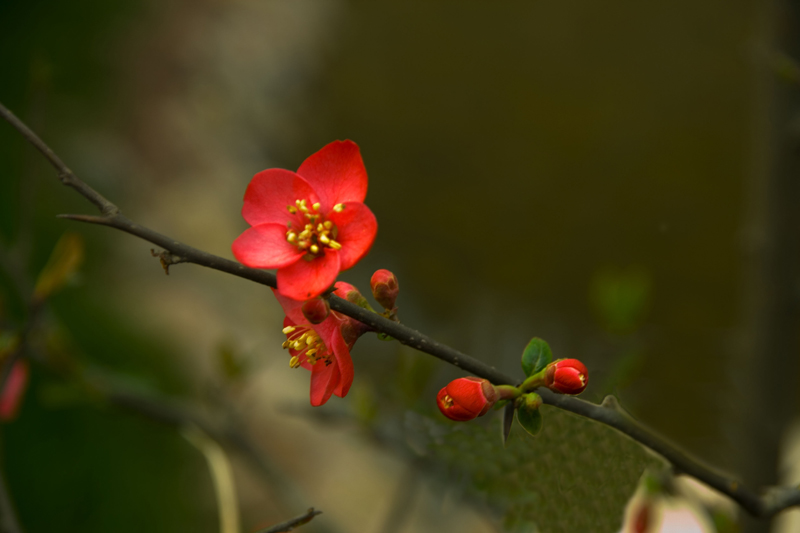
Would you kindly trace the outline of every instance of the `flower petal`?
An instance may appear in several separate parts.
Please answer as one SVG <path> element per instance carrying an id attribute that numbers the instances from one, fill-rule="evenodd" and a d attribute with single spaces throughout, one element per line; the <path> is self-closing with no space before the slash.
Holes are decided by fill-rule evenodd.
<path id="1" fill-rule="evenodd" d="M 235 240 L 232 246 L 232 251 L 237 260 L 247 266 L 254 268 L 279 268 L 286 267 L 300 260 L 303 254 L 293 245 L 286 240 L 286 226 L 278 224 L 261 224 L 248 229 Z"/>
<path id="2" fill-rule="evenodd" d="M 271 290 L 281 306 L 286 316 L 284 320 L 284 327 L 290 326 L 307 325 L 307 321 L 302 313 L 302 308 L 303 302 L 291 299 L 282 295 L 274 289 Z"/>
<path id="3" fill-rule="evenodd" d="M 307 261 L 303 258 L 284 268 L 279 269 L 277 273 L 277 290 L 284 296 L 298 300 L 306 300 L 319 295 L 334 283 L 340 269 L 339 252 L 329 248 L 325 250 L 325 255 Z"/>
<path id="4" fill-rule="evenodd" d="M 366 196 L 368 182 L 367 175 L 358 146 L 352 140 L 334 141 L 306 159 L 299 168 L 297 173 L 310 184 L 319 196 L 323 212 L 329 211 L 335 204 L 353 201 L 362 203 Z"/>
<path id="5" fill-rule="evenodd" d="M 245 192 L 242 214 L 245 220 L 252 226 L 268 223 L 279 223 L 285 226 L 288 221 L 302 221 L 297 215 L 293 215 L 288 211 L 287 206 L 294 206 L 297 199 L 306 199 L 310 205 L 318 201 L 318 197 L 311 185 L 295 173 L 284 169 L 267 169 L 256 174 L 252 179 Z"/>
<path id="6" fill-rule="evenodd" d="M 374 242 L 377 231 L 377 222 L 375 216 L 367 206 L 359 202 L 346 202 L 341 212 L 332 211 L 325 217 L 336 225 L 338 231 L 336 239 L 342 246 L 340 253 L 341 270 L 345 270 L 356 264 L 369 250 Z"/>
<path id="7" fill-rule="evenodd" d="M 338 386 L 334 389 L 334 394 L 339 397 L 344 398 L 348 392 L 353 381 L 354 375 L 354 371 L 352 359 L 347 345 L 343 337 L 339 328 L 336 335 L 331 342 L 340 373 L 340 380 Z"/>
<path id="8" fill-rule="evenodd" d="M 325 404 L 339 384 L 340 378 L 339 366 L 333 360 L 329 365 L 325 365 L 324 361 L 319 361 L 312 367 L 310 399 L 312 406 L 319 406 Z"/>

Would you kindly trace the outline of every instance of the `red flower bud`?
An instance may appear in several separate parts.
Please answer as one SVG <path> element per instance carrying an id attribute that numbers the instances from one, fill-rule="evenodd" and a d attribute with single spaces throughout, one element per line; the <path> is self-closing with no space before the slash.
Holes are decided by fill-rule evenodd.
<path id="1" fill-rule="evenodd" d="M 375 299 L 380 305 L 386 309 L 393 309 L 399 292 L 399 286 L 396 276 L 388 270 L 384 269 L 380 269 L 373 274 L 370 281 L 372 292 Z"/>
<path id="2" fill-rule="evenodd" d="M 330 311 L 330 309 L 328 301 L 319 297 L 305 301 L 302 305 L 302 312 L 304 316 L 310 324 L 320 324 L 326 319 Z"/>
<path id="3" fill-rule="evenodd" d="M 440 410 L 446 417 L 458 421 L 467 421 L 483 415 L 495 404 L 499 397 L 494 387 L 488 380 L 475 377 L 464 377 L 452 381 L 437 394 L 437 403 Z"/>
<path id="4" fill-rule="evenodd" d="M 27 386 L 29 372 L 27 360 L 22 359 L 17 361 L 12 368 L 5 385 L 5 387 L 0 393 L 0 420 L 5 421 L 9 421 L 15 418 L 19 408 Z"/>
<path id="5" fill-rule="evenodd" d="M 572 395 L 580 394 L 586 387 L 588 383 L 588 372 L 584 364 L 576 359 L 559 359 L 547 365 L 545 376 L 545 386 L 555 392 Z"/>

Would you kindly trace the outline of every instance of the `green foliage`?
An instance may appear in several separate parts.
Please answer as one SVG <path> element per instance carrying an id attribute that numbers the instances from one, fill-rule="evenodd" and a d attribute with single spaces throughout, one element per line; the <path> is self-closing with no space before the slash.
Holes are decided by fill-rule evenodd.
<path id="1" fill-rule="evenodd" d="M 634 266 L 626 269 L 608 269 L 600 271 L 593 277 L 590 288 L 590 299 L 597 314 L 605 328 L 614 334 L 627 334 L 636 329 L 644 315 L 651 293 L 651 279 L 649 273 L 641 267 Z"/>
<path id="2" fill-rule="evenodd" d="M 530 435 L 535 436 L 541 431 L 543 423 L 543 418 L 539 409 L 537 408 L 528 408 L 524 403 L 517 411 L 517 419 L 520 424 Z"/>
<path id="3" fill-rule="evenodd" d="M 633 494 L 644 468 L 661 464 L 639 445 L 610 428 L 560 410 L 543 406 L 547 410 L 548 426 L 534 439 L 522 431 L 513 429 L 505 448 L 493 423 L 485 426 L 476 423 L 452 424 L 417 415 L 409 415 L 406 420 L 406 430 L 417 443 L 425 443 L 433 465 L 445 465 L 443 474 L 450 486 L 462 486 L 464 497 L 478 499 L 496 512 L 506 531 L 545 531 L 549 533 L 572 533 L 579 531 L 606 533 L 618 531 L 621 525 L 625 504 Z"/>
<path id="4" fill-rule="evenodd" d="M 552 352 L 547 342 L 535 336 L 528 344 L 525 349 L 522 356 L 522 367 L 527 377 L 530 376 L 545 368 L 553 359 Z"/>

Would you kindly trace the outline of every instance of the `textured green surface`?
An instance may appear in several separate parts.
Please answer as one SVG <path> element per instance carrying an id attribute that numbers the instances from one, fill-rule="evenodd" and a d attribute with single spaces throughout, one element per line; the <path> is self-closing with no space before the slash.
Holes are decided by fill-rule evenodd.
<path id="1" fill-rule="evenodd" d="M 501 515 L 507 531 L 531 531 L 534 523 L 542 533 L 567 533 L 582 532 L 611 533 L 620 529 L 624 506 L 635 490 L 638 481 L 646 466 L 658 466 L 661 462 L 636 443 L 609 428 L 566 412 L 544 406 L 545 427 L 537 437 L 531 437 L 516 424 L 504 449 L 494 420 L 485 427 L 474 423 L 453 425 L 415 416 L 408 417 L 409 429 L 428 438 L 428 449 L 447 466 L 449 479 L 469 496 L 478 497 Z"/>

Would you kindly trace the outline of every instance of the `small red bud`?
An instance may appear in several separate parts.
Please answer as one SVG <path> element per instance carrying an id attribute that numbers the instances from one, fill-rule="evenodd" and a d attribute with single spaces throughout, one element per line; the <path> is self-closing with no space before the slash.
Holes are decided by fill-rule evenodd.
<path id="1" fill-rule="evenodd" d="M 393 309 L 399 292 L 399 285 L 396 276 L 388 270 L 384 269 L 380 269 L 373 274 L 370 281 L 372 292 L 375 299 L 380 305 L 386 309 Z"/>
<path id="2" fill-rule="evenodd" d="M 7 421 L 13 420 L 16 416 L 26 389 L 27 388 L 29 372 L 27 360 L 17 360 L 13 367 L 12 367 L 4 388 L 0 393 L 0 420 Z"/>
<path id="3" fill-rule="evenodd" d="M 467 421 L 483 415 L 495 404 L 499 397 L 494 387 L 488 380 L 475 377 L 464 377 L 452 381 L 445 387 L 441 389 L 437 396 L 437 404 L 441 412 L 450 419 L 458 421 Z"/>
<path id="4" fill-rule="evenodd" d="M 559 359 L 547 365 L 545 375 L 545 386 L 555 392 L 572 395 L 580 394 L 586 387 L 588 383 L 588 371 L 583 363 L 576 359 Z"/>
<path id="5" fill-rule="evenodd" d="M 333 294 L 359 306 L 366 309 L 371 309 L 367 301 L 357 288 L 348 283 L 339 281 L 335 285 L 335 289 Z"/>
<path id="6" fill-rule="evenodd" d="M 314 324 L 320 324 L 326 319 L 330 311 L 328 300 L 318 297 L 305 301 L 302 306 L 302 313 L 309 323 Z"/>

